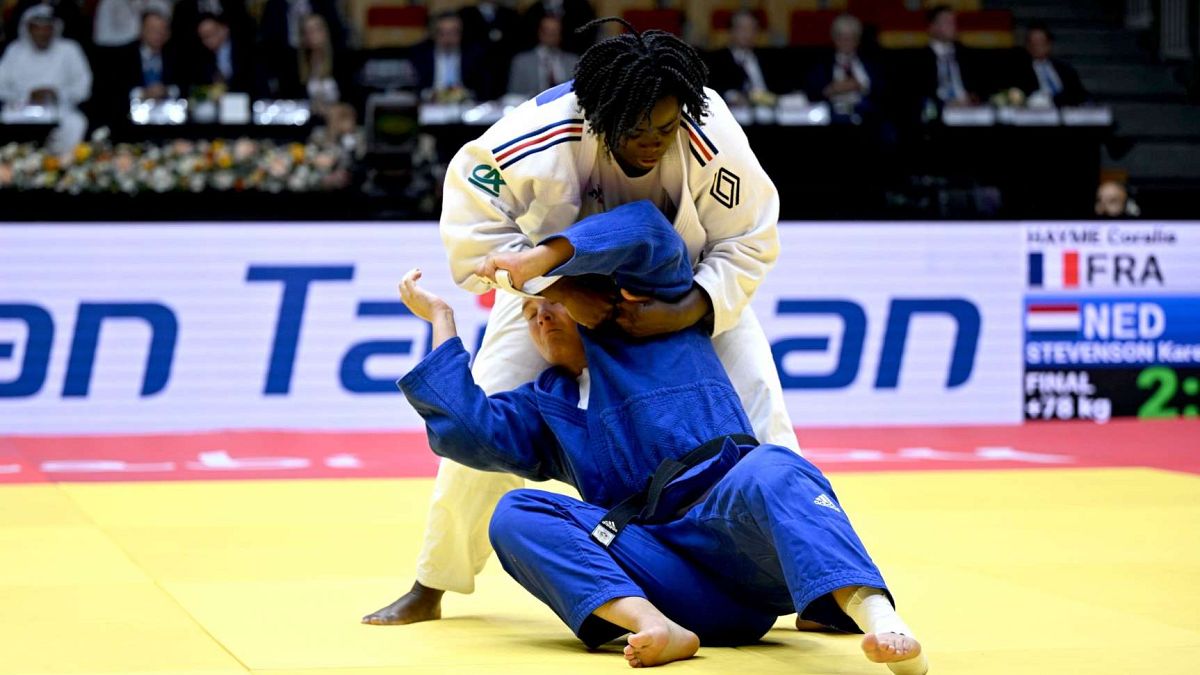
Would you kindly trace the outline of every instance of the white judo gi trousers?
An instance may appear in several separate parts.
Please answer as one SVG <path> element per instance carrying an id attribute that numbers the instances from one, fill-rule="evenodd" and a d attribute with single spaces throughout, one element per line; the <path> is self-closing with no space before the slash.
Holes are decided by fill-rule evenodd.
<path id="1" fill-rule="evenodd" d="M 492 553 L 488 535 L 489 522 L 502 495 L 524 485 L 524 479 L 515 475 L 475 470 L 442 458 L 435 483 L 424 540 L 417 567 L 417 581 L 426 587 L 464 593 L 474 591 L 474 580 Z M 747 307 L 736 326 L 714 338 L 714 347 L 744 406 L 759 441 L 787 447 L 799 452 L 798 442 L 785 405 L 770 346 L 753 310 Z M 481 347 L 473 362 L 472 373 L 477 384 L 489 395 L 516 388 L 532 380 L 548 366 L 534 347 L 521 311 L 522 297 L 498 291 Z"/>

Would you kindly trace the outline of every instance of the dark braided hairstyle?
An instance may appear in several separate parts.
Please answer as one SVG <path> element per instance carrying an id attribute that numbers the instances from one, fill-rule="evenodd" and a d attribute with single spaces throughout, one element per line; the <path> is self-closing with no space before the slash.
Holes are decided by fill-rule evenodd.
<path id="1" fill-rule="evenodd" d="M 609 152 L 614 153 L 627 135 L 649 116 L 655 104 L 666 96 L 676 96 L 685 114 L 698 122 L 708 113 L 708 101 L 703 89 L 708 77 L 708 70 L 695 49 L 674 35 L 660 30 L 637 31 L 631 24 L 621 18 L 610 17 L 593 20 L 576 31 L 582 32 L 607 22 L 619 22 L 630 31 L 604 40 L 586 50 L 575 68 L 574 90 L 591 129 L 601 135 Z"/>

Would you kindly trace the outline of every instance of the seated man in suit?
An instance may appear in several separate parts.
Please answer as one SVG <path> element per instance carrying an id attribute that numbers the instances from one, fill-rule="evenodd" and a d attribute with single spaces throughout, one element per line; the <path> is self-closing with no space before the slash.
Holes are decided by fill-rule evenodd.
<path id="1" fill-rule="evenodd" d="M 203 15 L 195 31 L 203 47 L 203 54 L 196 65 L 191 84 L 199 87 L 221 85 L 228 91 L 249 93 L 253 92 L 255 77 L 252 56 L 252 46 L 232 32 L 226 15 Z"/>
<path id="2" fill-rule="evenodd" d="M 1064 61 L 1053 57 L 1053 35 L 1045 25 L 1035 24 L 1028 27 L 1025 43 L 1025 53 L 1021 55 L 1015 78 L 1014 86 L 1022 90 L 1033 103 L 1039 99 L 1057 106 L 1079 105 L 1089 98 L 1076 70 Z"/>
<path id="3" fill-rule="evenodd" d="M 142 14 L 139 42 L 124 50 L 121 73 L 125 85 L 123 93 L 126 103 L 131 95 L 135 93 L 142 98 L 164 98 L 168 92 L 168 87 L 177 84 L 176 62 L 173 50 L 169 48 L 171 34 L 168 14 L 153 5 Z"/>
<path id="4" fill-rule="evenodd" d="M 138 38 L 131 44 L 105 49 L 97 49 L 97 60 L 106 76 L 97 82 L 95 102 L 98 123 L 113 126 L 128 124 L 131 98 L 148 99 L 178 98 L 181 92 L 178 87 L 182 79 L 178 71 L 179 62 L 171 38 L 170 22 L 166 6 L 152 1 L 141 14 Z"/>
<path id="5" fill-rule="evenodd" d="M 508 80 L 508 93 L 530 97 L 557 85 L 572 79 L 579 56 L 561 49 L 562 37 L 562 20 L 554 15 L 547 15 L 541 19 L 538 30 L 539 45 L 535 48 L 516 55 L 513 60 Z"/>
<path id="6" fill-rule="evenodd" d="M 756 48 L 761 30 L 756 13 L 743 8 L 734 13 L 731 18 L 728 46 L 711 54 L 710 58 L 711 72 L 709 86 L 720 93 L 730 105 L 772 105 L 776 95 L 784 88 L 764 64 L 762 51 Z"/>
<path id="7" fill-rule="evenodd" d="M 941 5 L 928 10 L 928 24 L 929 46 L 919 51 L 912 75 L 914 91 L 910 92 L 920 98 L 923 106 L 925 101 L 934 101 L 939 107 L 976 104 L 983 99 L 987 89 L 984 75 L 975 55 L 957 42 L 957 23 L 954 11 L 949 6 Z"/>
<path id="8" fill-rule="evenodd" d="M 425 98 L 436 101 L 455 102 L 466 99 L 489 100 L 495 97 L 496 92 L 491 91 L 483 61 L 483 52 L 481 46 L 463 43 L 463 21 L 456 13 L 447 11 L 434 16 L 430 25 L 431 39 L 413 47 L 410 58 L 417 73 L 419 88 Z"/>
<path id="9" fill-rule="evenodd" d="M 829 101 L 836 119 L 858 122 L 877 111 L 882 82 L 879 70 L 871 63 L 863 59 L 859 51 L 862 33 L 862 24 L 856 17 L 846 14 L 836 17 L 831 27 L 831 36 L 835 50 L 823 59 L 809 75 L 806 85 L 806 93 L 811 101 Z"/>
<path id="10" fill-rule="evenodd" d="M 523 26 L 520 16 L 514 8 L 514 0 L 481 0 L 480 2 L 460 7 L 459 14 L 463 23 L 463 39 L 466 44 L 478 45 L 483 48 L 487 70 L 486 76 L 493 84 L 493 92 L 498 93 L 506 91 L 510 64 L 515 54 L 527 47 L 523 42 Z"/>

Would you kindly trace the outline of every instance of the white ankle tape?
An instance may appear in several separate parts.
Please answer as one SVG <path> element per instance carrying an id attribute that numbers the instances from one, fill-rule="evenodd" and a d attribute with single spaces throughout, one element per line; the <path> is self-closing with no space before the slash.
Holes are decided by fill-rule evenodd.
<path id="1" fill-rule="evenodd" d="M 892 632 L 914 637 L 912 632 L 899 616 L 885 594 L 879 589 L 867 587 L 859 587 L 849 598 L 843 611 L 866 633 L 881 633 Z"/>

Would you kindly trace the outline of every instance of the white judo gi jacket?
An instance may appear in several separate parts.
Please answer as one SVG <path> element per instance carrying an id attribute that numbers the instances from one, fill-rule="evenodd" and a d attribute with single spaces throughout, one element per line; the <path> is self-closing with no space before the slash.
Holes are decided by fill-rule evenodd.
<path id="1" fill-rule="evenodd" d="M 469 292 L 482 293 L 489 287 L 472 272 L 489 253 L 526 249 L 574 224 L 593 186 L 589 184 L 598 156 L 599 137 L 590 131 L 568 82 L 524 103 L 458 152 L 448 167 L 440 227 L 455 281 Z M 779 198 L 776 188 L 761 167 L 744 134 L 718 94 L 706 88 L 711 113 L 700 125 L 686 116 L 662 164 L 662 178 L 677 209 L 674 225 L 697 264 L 694 278 L 710 297 L 714 310 L 714 336 L 732 328 L 779 254 L 778 232 Z M 539 293 L 551 280 L 538 278 L 526 284 L 527 291 Z"/>
<path id="2" fill-rule="evenodd" d="M 798 450 L 769 345 L 748 303 L 778 256 L 779 194 L 753 154 L 745 135 L 718 94 L 706 88 L 711 113 L 699 124 L 685 116 L 660 166 L 662 182 L 676 210 L 673 226 L 683 239 L 695 268 L 695 280 L 707 293 L 713 305 L 714 344 L 760 440 Z M 549 90 L 518 107 L 457 153 L 447 169 L 440 229 L 455 282 L 472 293 L 483 293 L 490 287 L 473 272 L 488 254 L 526 249 L 574 224 L 583 210 L 598 211 L 620 204 L 605 204 L 593 175 L 603 141 L 590 132 L 569 82 Z M 418 561 L 417 579 L 425 586 L 459 592 L 473 591 L 474 578 L 492 552 L 486 530 L 496 503 L 504 493 L 523 485 L 523 479 L 508 474 L 480 472 L 444 459 L 439 466 L 423 548 Z M 513 389 L 535 378 L 547 365 L 532 346 L 516 295 L 498 293 L 483 342 L 473 364 L 473 378 L 487 394 Z M 540 277 L 525 283 L 525 290 L 538 293 L 555 280 Z"/>

